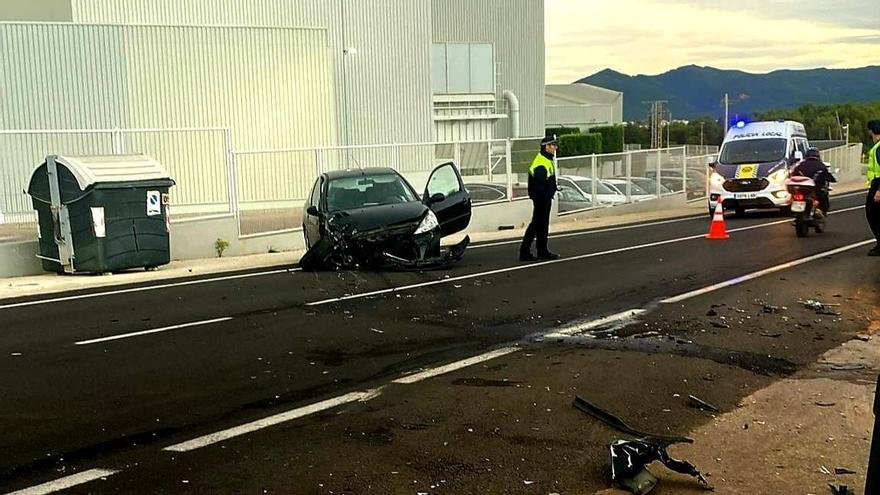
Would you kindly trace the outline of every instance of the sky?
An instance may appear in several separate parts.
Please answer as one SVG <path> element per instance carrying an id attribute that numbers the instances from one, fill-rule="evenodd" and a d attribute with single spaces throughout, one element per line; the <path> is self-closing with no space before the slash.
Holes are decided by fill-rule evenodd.
<path id="1" fill-rule="evenodd" d="M 546 83 L 570 83 L 606 68 L 632 75 L 641 74 L 655 75 L 685 65 L 693 64 L 762 73 L 778 69 L 847 68 L 880 65 L 880 3 L 876 0 L 706 0 L 696 1 L 674 0 L 545 0 Z"/>

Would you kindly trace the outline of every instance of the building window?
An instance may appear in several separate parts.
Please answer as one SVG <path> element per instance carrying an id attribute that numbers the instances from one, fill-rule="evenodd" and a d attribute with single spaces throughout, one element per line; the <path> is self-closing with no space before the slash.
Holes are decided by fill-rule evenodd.
<path id="1" fill-rule="evenodd" d="M 432 70 L 433 92 L 437 94 L 458 94 L 495 93 L 495 77 L 494 48 L 492 44 L 480 43 L 434 43 L 432 49 Z"/>

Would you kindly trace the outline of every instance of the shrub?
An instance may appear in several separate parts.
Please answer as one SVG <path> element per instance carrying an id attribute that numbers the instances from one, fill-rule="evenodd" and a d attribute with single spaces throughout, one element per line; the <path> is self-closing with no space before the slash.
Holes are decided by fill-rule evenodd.
<path id="1" fill-rule="evenodd" d="M 587 133 L 589 134 L 564 135 L 559 138 L 560 142 L 558 153 L 558 157 L 566 157 L 598 154 L 603 152 L 603 138 L 602 134 L 596 133 Z"/>

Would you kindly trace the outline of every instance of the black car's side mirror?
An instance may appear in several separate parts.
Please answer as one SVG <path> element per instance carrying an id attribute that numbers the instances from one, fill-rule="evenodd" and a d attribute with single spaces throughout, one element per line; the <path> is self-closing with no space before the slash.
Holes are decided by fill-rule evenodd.
<path id="1" fill-rule="evenodd" d="M 428 201 L 429 204 L 433 204 L 443 202 L 446 198 L 445 194 L 441 193 L 436 193 L 431 196 L 430 197 Z"/>
<path id="2" fill-rule="evenodd" d="M 306 212 L 308 215 L 315 216 L 319 216 L 319 212 L 316 206 L 312 205 L 307 208 Z"/>

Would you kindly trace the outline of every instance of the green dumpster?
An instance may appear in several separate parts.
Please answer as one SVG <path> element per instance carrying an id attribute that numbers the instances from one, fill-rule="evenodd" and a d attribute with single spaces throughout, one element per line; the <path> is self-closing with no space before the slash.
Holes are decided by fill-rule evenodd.
<path id="1" fill-rule="evenodd" d="M 32 174 L 27 191 L 38 214 L 39 257 L 45 271 L 61 273 L 105 273 L 141 267 L 150 270 L 170 262 L 170 253 L 168 196 L 169 188 L 175 184 L 162 165 L 150 157 L 139 155 L 84 156 L 79 157 L 50 155 Z"/>

